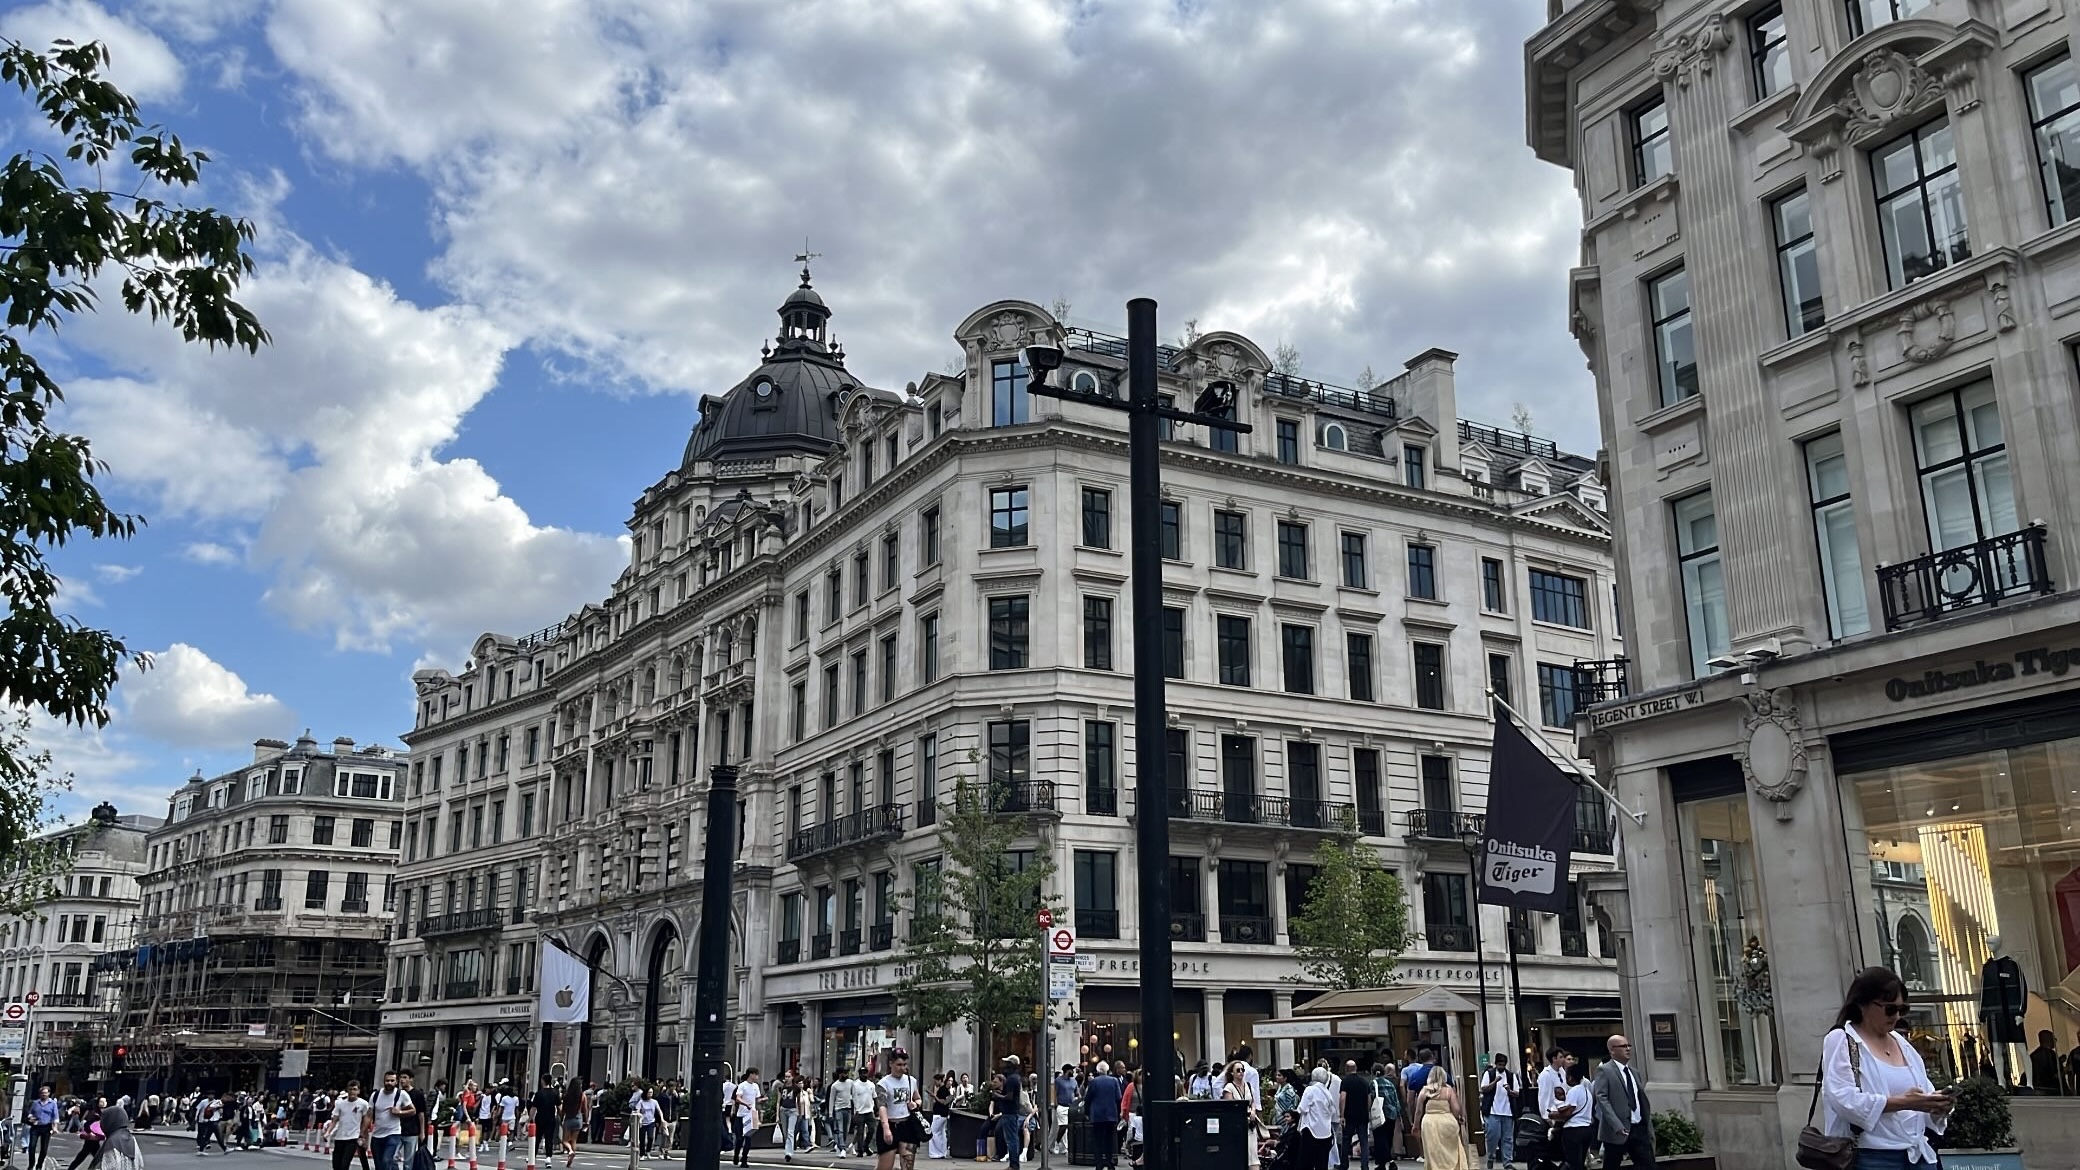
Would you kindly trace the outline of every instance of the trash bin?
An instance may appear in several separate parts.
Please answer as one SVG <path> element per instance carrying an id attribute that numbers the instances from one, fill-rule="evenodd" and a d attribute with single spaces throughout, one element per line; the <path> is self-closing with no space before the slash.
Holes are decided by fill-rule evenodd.
<path id="1" fill-rule="evenodd" d="M 1067 1159 L 1070 1165 L 1090 1166 L 1095 1164 L 1091 1127 L 1087 1114 L 1081 1104 L 1071 1106 L 1067 1139 L 1068 1151 Z"/>
<path id="2" fill-rule="evenodd" d="M 1182 1100 L 1149 1104 L 1169 1110 L 1172 1155 L 1167 1164 L 1194 1170 L 1243 1170 L 1247 1167 L 1249 1143 L 1255 1139 L 1249 1130 L 1247 1105 L 1240 1101 Z"/>

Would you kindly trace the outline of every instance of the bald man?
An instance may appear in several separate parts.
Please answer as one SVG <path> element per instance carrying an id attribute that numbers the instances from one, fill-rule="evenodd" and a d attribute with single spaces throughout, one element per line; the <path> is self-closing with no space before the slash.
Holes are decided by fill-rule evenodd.
<path id="1" fill-rule="evenodd" d="M 1632 1066 L 1633 1046 L 1624 1035 L 1612 1035 L 1607 1042 L 1608 1061 L 1600 1067 L 1591 1090 L 1597 1136 L 1604 1150 L 1604 1170 L 1616 1170 L 1628 1156 L 1633 1167 L 1651 1167 L 1655 1165 L 1652 1113 L 1644 1075 Z"/>

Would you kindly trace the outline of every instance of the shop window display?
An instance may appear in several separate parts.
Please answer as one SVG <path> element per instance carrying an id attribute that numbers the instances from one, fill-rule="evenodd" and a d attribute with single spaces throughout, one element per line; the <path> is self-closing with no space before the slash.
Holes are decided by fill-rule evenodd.
<path id="1" fill-rule="evenodd" d="M 1680 804 L 1686 887 L 1691 908 L 1692 950 L 1707 1036 L 1707 1059 L 1713 1084 L 1718 1087 L 1780 1083 L 1783 1077 L 1775 1056 L 1773 1003 L 1768 976 L 1768 945 L 1757 875 L 1754 841 L 1745 792 L 1715 799 Z"/>
<path id="2" fill-rule="evenodd" d="M 1915 1009 L 1909 1017 L 1910 1035 L 1937 1081 L 1977 1070 L 2045 1095 L 2080 1096 L 2080 1081 L 2069 1066 L 2047 1076 L 2033 1073 L 2028 1051 L 2048 1029 L 2062 1051 L 2080 1045 L 2080 740 L 2068 739 L 1845 775 L 1853 783 L 1862 826 L 1849 834 L 1850 853 L 1871 926 L 1863 935 L 1867 961 L 1892 966 L 1906 983 Z M 2023 1024 L 2005 1036 L 1990 1033 L 1980 1011 L 1991 959 L 2014 959 L 2025 983 Z"/>

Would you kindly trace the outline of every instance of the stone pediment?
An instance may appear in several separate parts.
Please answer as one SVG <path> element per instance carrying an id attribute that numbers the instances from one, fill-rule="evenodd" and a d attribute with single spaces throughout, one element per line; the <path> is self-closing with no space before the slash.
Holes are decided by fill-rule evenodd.
<path id="1" fill-rule="evenodd" d="M 1831 181 L 1842 173 L 1841 149 L 1860 146 L 1907 130 L 1954 99 L 1959 111 L 1978 104 L 1976 59 L 1997 45 L 1996 32 L 1975 19 L 1954 26 L 1938 20 L 1910 19 L 1886 24 L 1850 42 L 1812 78 L 1784 125 L 1790 136 L 1808 147 L 1823 164 L 1822 181 Z"/>
<path id="2" fill-rule="evenodd" d="M 1518 516 L 1605 535 L 1610 531 L 1607 520 L 1571 495 L 1557 495 L 1527 504 L 1514 511 Z"/>

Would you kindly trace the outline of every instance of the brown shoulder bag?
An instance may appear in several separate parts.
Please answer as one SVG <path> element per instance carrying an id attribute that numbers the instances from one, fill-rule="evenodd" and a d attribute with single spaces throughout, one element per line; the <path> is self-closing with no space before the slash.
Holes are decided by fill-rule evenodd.
<path id="1" fill-rule="evenodd" d="M 1852 1137 L 1829 1136 L 1813 1124 L 1824 1081 L 1824 1063 L 1816 1073 L 1816 1082 L 1806 1124 L 1798 1136 L 1795 1159 L 1798 1165 L 1809 1170 L 1853 1170 L 1857 1157 L 1856 1139 L 1862 1132 L 1861 1127 L 1851 1126 Z M 1860 1043 L 1853 1035 L 1845 1037 L 1850 1062 L 1857 1087 L 1861 1089 Z"/>

